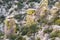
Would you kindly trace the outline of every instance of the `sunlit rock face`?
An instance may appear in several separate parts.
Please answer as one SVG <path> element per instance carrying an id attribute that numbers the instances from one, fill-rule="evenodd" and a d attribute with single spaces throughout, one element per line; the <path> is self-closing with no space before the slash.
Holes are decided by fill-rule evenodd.
<path id="1" fill-rule="evenodd" d="M 60 9 L 60 2 L 56 2 L 55 5 L 56 7 Z"/>
<path id="2" fill-rule="evenodd" d="M 56 14 L 58 10 L 58 8 L 54 6 L 55 7 L 51 8 L 50 12 L 53 14 Z"/>

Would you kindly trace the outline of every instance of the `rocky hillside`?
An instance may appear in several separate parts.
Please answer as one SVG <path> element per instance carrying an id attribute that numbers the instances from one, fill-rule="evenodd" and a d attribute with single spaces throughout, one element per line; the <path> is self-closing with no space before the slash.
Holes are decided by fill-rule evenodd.
<path id="1" fill-rule="evenodd" d="M 11 40 L 60 40 L 60 0 L 0 0 L 0 38 L 1 40 L 3 39 L 6 40 L 4 39 L 8 40 L 6 39 Z M 7 27 L 7 28 L 11 27 L 10 29 L 8 30 L 9 29 L 7 29 L 9 32 L 11 31 L 9 31 L 11 29 L 16 32 L 15 33 L 14 35 L 12 32 L 11 32 L 12 33 L 8 35 L 8 32 L 7 33 L 7 34 L 6 36 L 5 29 L 6 25 Z M 15 27 L 16 25 L 16 28 L 14 28 L 15 29 L 13 30 L 13 28 L 13 27 L 10 25 L 14 25 L 14 27 Z M 10 19 L 11 19 L 10 21 L 6 21 Z M 11 21 L 12 20 L 14 21 Z M 7 25 L 6 24 L 7 22 Z"/>

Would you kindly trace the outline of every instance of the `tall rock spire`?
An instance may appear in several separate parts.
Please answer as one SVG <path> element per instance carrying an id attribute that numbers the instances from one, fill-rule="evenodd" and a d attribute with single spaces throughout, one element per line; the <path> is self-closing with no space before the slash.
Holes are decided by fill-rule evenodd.
<path id="1" fill-rule="evenodd" d="M 48 0 L 42 0 L 40 3 L 39 7 L 49 6 L 48 5 Z"/>
<path id="2" fill-rule="evenodd" d="M 15 34 L 16 30 L 16 26 L 15 21 L 12 15 L 11 16 L 7 16 L 5 20 L 4 21 L 5 25 L 4 30 L 5 35 L 4 36 L 5 40 L 7 37 L 7 35 L 14 34 Z"/>
<path id="3" fill-rule="evenodd" d="M 39 8 L 36 10 L 36 14 L 37 16 L 42 13 L 43 15 L 44 13 L 44 11 L 47 10 L 48 4 L 48 0 L 42 0 L 39 4 Z"/>

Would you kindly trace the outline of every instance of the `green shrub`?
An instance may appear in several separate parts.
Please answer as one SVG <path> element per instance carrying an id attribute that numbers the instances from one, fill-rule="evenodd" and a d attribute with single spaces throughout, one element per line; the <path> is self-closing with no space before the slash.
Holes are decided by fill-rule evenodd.
<path id="1" fill-rule="evenodd" d="M 6 7 L 9 9 L 10 9 L 12 5 L 13 4 L 7 4 L 10 5 Z"/>
<path id="2" fill-rule="evenodd" d="M 55 22 L 55 24 L 60 25 L 60 19 L 57 19 Z"/>
<path id="3" fill-rule="evenodd" d="M 36 33 L 38 30 L 38 28 L 36 24 L 32 24 L 29 28 L 30 29 L 32 33 Z"/>
<path id="4" fill-rule="evenodd" d="M 48 28 L 44 30 L 44 33 L 51 33 L 53 29 L 52 28 Z"/>
<path id="5" fill-rule="evenodd" d="M 55 40 L 55 37 L 54 37 L 52 38 L 51 39 L 51 40 Z"/>
<path id="6" fill-rule="evenodd" d="M 23 7 L 23 1 L 22 0 L 18 0 L 17 7 L 18 5 L 18 9 L 22 9 Z"/>
<path id="7" fill-rule="evenodd" d="M 18 5 L 17 3 L 18 9 L 22 9 L 23 7 L 22 3 L 18 3 Z"/>
<path id="8" fill-rule="evenodd" d="M 5 19 L 5 16 L 1 15 L 3 16 L 0 16 L 0 20 L 2 23 Z"/>
<path id="9" fill-rule="evenodd" d="M 50 33 L 50 37 L 53 38 L 53 37 L 57 37 L 57 34 L 55 32 L 51 32 L 53 33 Z"/>
<path id="10" fill-rule="evenodd" d="M 37 39 L 35 40 L 39 40 L 41 39 L 37 37 Z"/>
<path id="11" fill-rule="evenodd" d="M 27 2 L 38 2 L 38 3 L 42 0 L 30 0 Z"/>
<path id="12" fill-rule="evenodd" d="M 27 36 L 31 36 L 32 33 L 31 30 L 28 32 L 27 31 Z"/>
<path id="13" fill-rule="evenodd" d="M 28 27 L 24 27 L 21 29 L 22 35 L 31 35 L 32 33 L 36 33 L 38 31 L 38 27 L 34 24 L 32 24 L 32 25 Z"/>
<path id="14" fill-rule="evenodd" d="M 38 19 L 37 22 L 40 22 L 41 20 L 42 19 Z"/>
<path id="15" fill-rule="evenodd" d="M 9 3 L 7 2 L 11 1 L 13 0 L 1 0 L 5 3 Z"/>
<path id="16" fill-rule="evenodd" d="M 20 17 L 19 13 L 18 15 L 15 15 L 14 17 L 15 19 L 19 19 Z"/>
<path id="17" fill-rule="evenodd" d="M 9 38 L 11 40 L 16 40 L 14 39 L 18 36 L 17 35 L 11 34 L 6 36 L 8 37 L 6 38 Z"/>
<path id="18" fill-rule="evenodd" d="M 21 36 L 18 36 L 17 40 L 27 40 Z"/>
<path id="19" fill-rule="evenodd" d="M 22 35 L 26 35 L 29 29 L 28 27 L 24 27 L 21 29 Z"/>
<path id="20" fill-rule="evenodd" d="M 1 31 L 0 34 L 0 39 L 2 35 L 3 37 L 4 35 Z"/>
<path id="21" fill-rule="evenodd" d="M 60 37 L 60 30 L 56 30 L 56 31 L 50 33 L 50 37 L 52 38 L 55 37 Z"/>
<path id="22" fill-rule="evenodd" d="M 25 15 L 26 14 L 18 14 L 13 17 L 19 21 L 23 20 Z M 23 17 L 22 18 L 22 16 L 23 16 Z"/>

